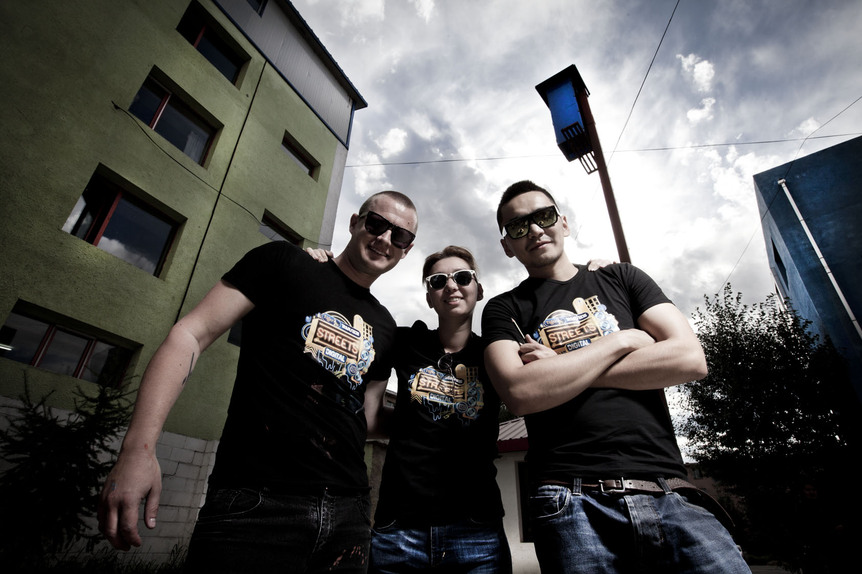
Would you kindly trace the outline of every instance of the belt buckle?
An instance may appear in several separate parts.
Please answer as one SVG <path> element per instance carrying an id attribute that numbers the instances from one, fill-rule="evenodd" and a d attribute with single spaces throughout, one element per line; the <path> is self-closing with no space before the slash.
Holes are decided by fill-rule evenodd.
<path id="1" fill-rule="evenodd" d="M 608 493 L 625 492 L 625 482 L 623 476 L 618 479 L 600 480 L 598 482 L 602 493 Z M 609 487 L 604 486 L 609 483 Z"/>

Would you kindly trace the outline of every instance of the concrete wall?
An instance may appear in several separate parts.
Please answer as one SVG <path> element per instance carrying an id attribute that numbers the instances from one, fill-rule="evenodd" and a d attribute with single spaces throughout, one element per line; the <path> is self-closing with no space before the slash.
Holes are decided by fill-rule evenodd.
<path id="1" fill-rule="evenodd" d="M 136 350 L 125 379 L 136 388 L 146 364 L 177 318 L 191 309 L 243 252 L 266 241 L 257 230 L 265 209 L 302 237 L 307 246 L 331 238 L 338 189 L 332 189 L 334 175 L 340 185 L 347 149 L 271 64 L 210 0 L 200 3 L 249 58 L 233 86 L 175 30 L 188 1 L 72 0 L 61 2 L 0 2 L 0 121 L 5 135 L 0 140 L 0 206 L 0 325 L 19 301 L 26 302 L 98 335 L 103 334 Z M 148 202 L 182 223 L 161 275 L 156 277 L 61 230 L 90 178 L 98 169 L 122 180 Z M 200 166 L 127 111 L 144 80 L 153 71 L 164 77 L 219 129 L 209 157 Z M 223 337 L 202 357 L 164 429 L 210 441 L 220 436 L 239 351 Z M 26 379 L 36 397 L 53 391 L 50 405 L 73 409 L 72 389 L 90 384 L 0 358 L 0 396 L 19 398 Z M 321 164 L 314 179 L 290 160 L 280 146 L 287 131 Z"/>

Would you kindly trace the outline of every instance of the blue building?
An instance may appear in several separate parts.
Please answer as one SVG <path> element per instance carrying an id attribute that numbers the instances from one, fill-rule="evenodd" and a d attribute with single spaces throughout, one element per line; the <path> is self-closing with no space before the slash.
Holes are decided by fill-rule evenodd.
<path id="1" fill-rule="evenodd" d="M 812 329 L 822 336 L 827 335 L 847 360 L 855 396 L 862 401 L 862 331 L 858 319 L 862 314 L 862 136 L 754 175 L 754 182 L 769 262 L 779 295 L 789 298 L 800 315 L 812 322 Z"/>

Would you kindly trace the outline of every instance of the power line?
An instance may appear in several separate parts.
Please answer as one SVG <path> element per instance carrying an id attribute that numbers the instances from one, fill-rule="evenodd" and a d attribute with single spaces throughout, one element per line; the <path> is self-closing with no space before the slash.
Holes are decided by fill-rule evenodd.
<path id="1" fill-rule="evenodd" d="M 672 151 L 708 148 L 734 146 L 766 145 L 799 141 L 805 142 L 810 139 L 821 139 L 841 137 L 849 137 L 862 135 L 862 132 L 854 133 L 840 134 L 801 138 L 791 138 L 753 141 L 700 144 L 693 144 L 682 146 L 670 146 L 616 150 L 617 153 L 630 153 Z M 553 157 L 558 158 L 559 153 L 551 154 L 522 155 L 518 156 L 496 156 L 477 158 L 453 158 L 433 160 L 421 160 L 397 162 L 384 162 L 346 165 L 345 168 L 356 168 L 390 166 L 398 166 L 469 162 L 513 160 L 520 159 L 536 159 Z"/>
<path id="2" fill-rule="evenodd" d="M 607 163 L 610 164 L 620 142 L 624 132 L 632 116 L 634 109 L 658 54 L 660 48 L 667 33 L 680 2 L 680 0 L 678 0 L 672 12 L 652 58 L 631 107 L 628 115 L 618 137 Z"/>

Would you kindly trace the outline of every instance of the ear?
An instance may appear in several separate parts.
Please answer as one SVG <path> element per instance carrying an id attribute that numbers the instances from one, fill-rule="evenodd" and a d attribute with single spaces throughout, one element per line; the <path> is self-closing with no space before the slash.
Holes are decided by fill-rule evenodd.
<path id="1" fill-rule="evenodd" d="M 352 235 L 353 234 L 357 223 L 359 219 L 359 215 L 355 213 L 351 215 L 349 226 L 349 231 Z"/>
<path id="2" fill-rule="evenodd" d="M 429 308 L 433 308 L 432 301 L 431 303 L 430 293 L 426 291 L 426 301 L 428 305 Z"/>
<path id="3" fill-rule="evenodd" d="M 515 256 L 514 254 L 510 249 L 508 245 L 505 237 L 504 237 L 500 239 L 500 242 L 505 254 L 510 258 L 512 258 Z"/>
<path id="4" fill-rule="evenodd" d="M 477 301 L 481 301 L 484 297 L 484 292 L 482 284 L 477 282 L 478 289 L 477 296 Z"/>
<path id="5" fill-rule="evenodd" d="M 562 221 L 563 236 L 567 238 L 570 234 L 570 229 L 565 215 L 561 215 L 560 217 Z"/>

